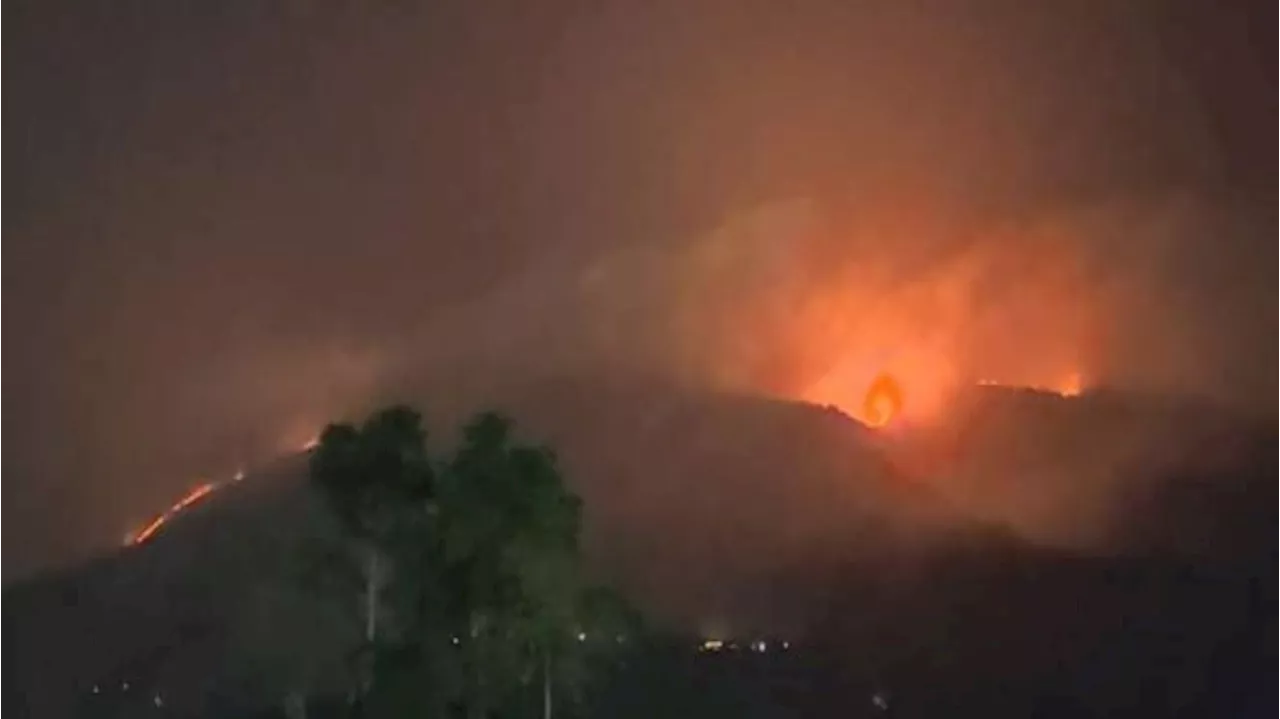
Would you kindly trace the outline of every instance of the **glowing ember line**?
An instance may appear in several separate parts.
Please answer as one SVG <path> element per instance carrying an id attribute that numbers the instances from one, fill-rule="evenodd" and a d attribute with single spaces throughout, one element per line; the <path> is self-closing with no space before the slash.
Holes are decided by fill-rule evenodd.
<path id="1" fill-rule="evenodd" d="M 134 545 L 140 544 L 150 538 L 167 520 L 167 513 L 158 516 L 135 535 L 131 537 L 127 540 L 127 544 Z"/>
<path id="2" fill-rule="evenodd" d="M 988 379 L 981 379 L 977 381 L 977 386 L 988 387 L 1000 387 L 1012 389 L 1020 389 L 1053 394 L 1066 398 L 1079 396 L 1084 391 L 1084 383 L 1079 373 L 1072 373 L 1056 386 L 1011 384 Z"/>
<path id="3" fill-rule="evenodd" d="M 179 513 L 200 501 L 228 483 L 205 482 L 192 489 L 166 510 L 152 520 L 138 531 L 129 533 L 124 540 L 124 546 L 135 546 L 144 543 L 157 533 L 165 524 Z M 243 481 L 247 475 L 245 469 L 239 467 L 230 481 L 235 482 Z M 308 450 L 318 444 L 318 437 L 308 443 Z"/>
<path id="4" fill-rule="evenodd" d="M 204 483 L 193 489 L 181 498 L 173 505 L 128 539 L 126 544 L 132 546 L 142 544 L 153 536 L 171 519 L 179 513 L 207 496 L 217 489 L 218 485 L 214 483 Z"/>
<path id="5" fill-rule="evenodd" d="M 206 483 L 196 488 L 189 493 L 176 503 L 171 511 L 176 512 L 186 508 L 211 493 L 217 487 L 211 483 Z"/>

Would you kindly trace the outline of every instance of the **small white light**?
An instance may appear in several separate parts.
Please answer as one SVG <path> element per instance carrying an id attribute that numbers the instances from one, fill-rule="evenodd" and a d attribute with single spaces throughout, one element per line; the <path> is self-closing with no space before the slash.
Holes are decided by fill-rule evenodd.
<path id="1" fill-rule="evenodd" d="M 232 479 L 237 482 L 242 481 L 246 476 L 245 470 L 241 468 L 236 471 Z"/>
<path id="2" fill-rule="evenodd" d="M 782 644 L 782 648 L 787 651 L 790 647 L 790 645 L 789 641 L 783 641 Z"/>
<path id="3" fill-rule="evenodd" d="M 586 640 L 586 634 L 583 632 L 579 632 L 577 636 L 578 641 L 583 642 Z"/>
<path id="4" fill-rule="evenodd" d="M 124 691 L 128 691 L 129 687 L 129 685 L 128 681 L 123 681 L 121 685 L 122 690 Z"/>
<path id="5" fill-rule="evenodd" d="M 100 693 L 100 687 L 96 684 L 94 685 L 93 685 L 91 690 L 94 695 L 95 693 L 95 695 Z"/>
<path id="6" fill-rule="evenodd" d="M 460 641 L 459 637 L 455 636 L 453 637 L 452 638 L 452 644 L 456 645 L 460 645 Z"/>
<path id="7" fill-rule="evenodd" d="M 156 693 L 153 698 L 153 704 L 158 708 L 164 705 L 163 699 L 159 693 Z"/>

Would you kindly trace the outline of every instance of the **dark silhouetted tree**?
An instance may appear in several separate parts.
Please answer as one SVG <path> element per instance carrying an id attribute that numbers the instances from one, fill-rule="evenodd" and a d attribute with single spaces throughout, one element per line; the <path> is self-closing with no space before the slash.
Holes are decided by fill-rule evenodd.
<path id="1" fill-rule="evenodd" d="M 581 502 L 563 483 L 554 455 L 547 447 L 517 441 L 511 421 L 495 413 L 480 414 L 464 427 L 461 445 L 441 462 L 431 462 L 419 414 L 405 406 L 378 412 L 360 427 L 336 424 L 326 429 L 310 462 L 311 475 L 360 560 L 367 663 L 362 706 L 372 715 L 428 714 L 485 717 L 538 706 L 549 715 L 553 688 L 569 697 L 585 675 L 584 658 L 607 647 L 613 651 L 624 635 L 625 602 L 584 582 L 580 550 Z"/>
<path id="2" fill-rule="evenodd" d="M 416 516 L 430 513 L 433 496 L 433 473 L 426 449 L 426 437 L 420 414 L 407 406 L 397 405 L 374 414 L 359 428 L 346 424 L 333 424 L 325 429 L 310 460 L 310 476 L 339 520 L 352 549 L 359 557 L 364 581 L 363 604 L 365 663 L 371 665 L 378 649 L 380 623 L 384 602 L 381 589 L 393 576 L 394 545 L 405 524 L 413 522 Z M 374 679 L 371 666 L 365 670 L 365 691 Z"/>

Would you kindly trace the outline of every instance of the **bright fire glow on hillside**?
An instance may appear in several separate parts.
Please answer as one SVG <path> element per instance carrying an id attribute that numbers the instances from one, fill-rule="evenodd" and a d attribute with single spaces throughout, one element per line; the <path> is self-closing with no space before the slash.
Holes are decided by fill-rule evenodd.
<path id="1" fill-rule="evenodd" d="M 893 376 L 886 374 L 881 374 L 872 383 L 868 389 L 862 405 L 864 421 L 869 425 L 875 427 L 882 427 L 888 425 L 899 413 L 903 406 L 903 396 L 902 391 L 897 381 Z"/>
<path id="2" fill-rule="evenodd" d="M 1070 372 L 1059 381 L 1045 385 L 1033 384 L 1012 384 L 989 379 L 979 380 L 977 385 L 987 387 L 1004 387 L 1025 389 L 1054 394 L 1064 397 L 1077 397 L 1086 389 L 1080 372 Z"/>
<path id="3" fill-rule="evenodd" d="M 837 407 L 871 427 L 901 428 L 947 422 L 957 402 L 981 379 L 1068 396 L 1079 394 L 1088 382 L 1098 380 L 1115 326 L 1115 289 L 1097 282 L 1097 258 L 1079 248 L 1090 227 L 1051 219 L 1036 222 L 1014 221 L 979 227 L 918 195 L 877 197 L 873 205 L 861 200 L 778 204 L 727 221 L 680 259 L 676 298 L 680 359 L 708 364 L 713 383 L 736 390 L 762 392 Z"/>
<path id="4" fill-rule="evenodd" d="M 126 545 L 135 545 L 142 544 L 155 535 L 171 518 L 212 493 L 219 486 L 213 483 L 203 483 L 193 489 L 177 501 L 171 507 L 126 539 Z"/>
<path id="5" fill-rule="evenodd" d="M 202 500 L 227 484 L 241 482 L 248 476 L 245 469 L 240 467 L 229 480 L 222 482 L 205 482 L 198 485 L 174 503 L 170 507 L 137 530 L 127 534 L 124 539 L 123 546 L 135 546 L 144 543 L 150 539 L 170 521 L 183 511 Z M 311 435 L 297 450 L 302 453 L 307 453 L 315 449 L 319 444 L 319 435 Z"/>
<path id="6" fill-rule="evenodd" d="M 1010 382 L 991 379 L 982 379 L 972 383 L 949 382 L 940 374 L 920 374 L 924 381 L 918 387 L 896 374 L 881 372 L 860 384 L 852 380 L 841 382 L 828 378 L 805 393 L 805 399 L 815 403 L 833 405 L 872 428 L 887 428 L 901 420 L 916 424 L 926 423 L 944 416 L 947 408 L 957 389 L 964 386 L 1000 387 L 1029 390 L 1057 395 L 1065 398 L 1079 396 L 1087 387 L 1080 372 L 1071 371 L 1057 381 L 1048 383 Z"/>

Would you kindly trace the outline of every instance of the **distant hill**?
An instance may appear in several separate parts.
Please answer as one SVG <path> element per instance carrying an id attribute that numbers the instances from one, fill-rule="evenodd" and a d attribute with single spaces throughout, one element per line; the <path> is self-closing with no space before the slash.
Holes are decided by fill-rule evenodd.
<path id="1" fill-rule="evenodd" d="M 960 400 L 946 422 L 913 438 L 907 445 L 916 466 L 924 465 L 923 476 L 934 477 L 933 485 L 967 513 L 1013 527 L 1023 536 L 1040 543 L 1093 552 L 1124 553 L 1166 551 L 1220 557 L 1235 556 L 1275 532 L 1277 429 L 1274 421 L 1249 417 L 1197 400 L 1100 390 L 1069 399 L 1037 391 L 978 387 Z"/>
<path id="2" fill-rule="evenodd" d="M 1257 630 L 1249 602 L 1262 602 L 1274 618 L 1275 427 L 1202 408 L 1111 393 L 1074 399 L 988 388 L 965 399 L 950 426 L 900 436 L 877 433 L 833 409 L 764 398 L 693 392 L 658 384 L 560 380 L 512 387 L 487 399 L 516 418 L 525 432 L 556 447 L 570 482 L 585 500 L 588 551 L 599 572 L 619 582 L 657 618 L 689 632 L 765 632 L 809 637 L 810 645 L 823 646 L 843 670 L 911 684 L 911 676 L 964 683 L 961 658 L 984 644 L 983 622 L 1007 628 L 998 641 L 1025 638 L 1043 621 L 1048 655 L 1061 643 L 1064 657 L 1082 667 L 1108 631 L 1138 662 L 1151 647 L 1123 626 L 1127 618 L 1151 615 L 1164 632 L 1200 611 L 1245 613 L 1244 625 Z M 258 469 L 185 512 L 148 542 L 67 571 L 6 588 L 4 610 L 11 660 L 5 670 L 5 705 L 25 716 L 134 714 L 160 693 L 171 710 L 200 708 L 224 678 L 228 643 L 246 596 L 266 578 L 294 570 L 299 545 L 327 525 L 305 483 L 301 456 Z M 1172 644 L 1194 667 L 1236 634 L 1219 622 L 1206 622 L 1189 644 Z M 1103 517 L 1078 538 L 1056 526 L 1029 538 L 1035 499 L 1047 503 L 1043 521 Z M 996 653 L 989 671 L 1045 666 L 1016 652 Z M 1105 514 L 1084 505 L 1054 514 L 1053 502 L 1070 506 L 1073 493 L 1107 505 Z M 856 643 L 881 659 L 852 661 L 840 648 Z M 935 652 L 953 651 L 952 664 L 922 663 L 926 644 Z M 460 417 L 463 409 L 428 406 L 440 423 Z M 1106 541 L 1088 552 L 1055 539 Z M 1269 576 L 1271 595 L 1255 593 L 1255 578 Z M 1080 676 L 1080 693 L 1106 677 Z"/>

